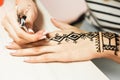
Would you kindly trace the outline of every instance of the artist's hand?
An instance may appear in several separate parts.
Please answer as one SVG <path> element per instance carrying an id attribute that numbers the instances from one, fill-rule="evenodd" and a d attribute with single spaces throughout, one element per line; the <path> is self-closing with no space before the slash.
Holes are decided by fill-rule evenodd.
<path id="1" fill-rule="evenodd" d="M 32 29 L 28 29 L 29 32 L 26 32 L 19 27 L 21 27 L 19 23 L 18 22 L 18 16 L 16 15 L 27 15 L 27 23 L 28 23 L 32 26 L 35 19 L 37 15 L 37 10 L 35 5 L 33 1 L 31 0 L 17 0 L 19 1 L 15 4 L 18 6 L 17 10 L 15 8 L 10 10 L 9 13 L 7 11 L 6 14 L 2 21 L 2 24 L 4 28 L 8 33 L 13 40 L 15 42 L 20 45 L 36 41 L 40 39 L 41 39 L 42 35 L 42 33 L 45 31 L 40 31 L 34 34 L 28 34 L 34 31 L 30 30 Z M 26 13 L 25 11 L 29 8 L 30 8 Z M 17 13 L 15 12 L 17 11 Z"/>
<path id="2" fill-rule="evenodd" d="M 31 34 L 27 32 L 26 32 L 20 28 L 20 24 L 17 22 L 17 18 L 14 12 L 12 12 L 10 13 L 4 17 L 2 21 L 2 25 L 6 31 L 7 31 L 9 35 L 13 40 L 14 42 L 20 45 L 26 44 L 27 43 L 34 42 L 40 40 L 43 36 L 43 34 L 44 30 L 39 31 L 33 34 Z"/>
<path id="3" fill-rule="evenodd" d="M 33 24 L 36 19 L 38 14 L 37 7 L 34 1 L 33 3 L 33 0 L 16 0 L 16 9 L 17 15 L 20 15 L 21 17 L 25 15 L 27 18 L 26 19 L 26 23 L 29 28 L 32 28 L 33 26 Z"/>
<path id="4" fill-rule="evenodd" d="M 85 38 L 88 37 L 83 35 L 86 34 L 82 32 L 78 29 L 74 27 L 64 23 L 59 22 L 53 19 L 52 20 L 53 24 L 62 30 L 52 32 L 47 34 L 48 39 L 43 40 L 32 43 L 27 44 L 23 46 L 20 46 L 15 43 L 10 44 L 12 45 L 7 46 L 7 48 L 12 49 L 18 49 L 15 52 L 10 55 L 16 56 L 20 56 L 29 57 L 24 61 L 27 62 L 33 63 L 40 62 L 52 62 L 56 61 L 61 62 L 70 62 L 79 61 L 90 60 L 96 57 L 100 57 L 99 54 L 95 54 L 97 53 L 94 40 L 92 42 L 89 38 Z M 80 33 L 81 37 L 77 38 L 77 35 L 78 37 Z"/>

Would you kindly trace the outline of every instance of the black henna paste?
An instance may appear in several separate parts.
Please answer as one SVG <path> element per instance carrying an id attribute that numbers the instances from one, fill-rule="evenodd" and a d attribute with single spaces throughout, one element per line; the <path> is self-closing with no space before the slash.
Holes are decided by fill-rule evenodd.
<path id="1" fill-rule="evenodd" d="M 63 40 L 67 42 L 71 40 L 72 41 L 75 43 L 77 43 L 77 40 L 80 39 L 85 39 L 83 40 L 88 39 L 90 39 L 90 41 L 94 41 L 92 40 L 95 39 L 95 45 L 98 53 L 99 52 L 104 52 L 104 50 L 110 50 L 116 52 L 113 54 L 117 55 L 117 53 L 119 50 L 119 45 L 120 47 L 119 40 L 120 42 L 119 37 L 117 34 L 108 32 L 93 32 L 83 33 L 79 33 L 71 32 L 70 34 L 66 34 L 60 35 L 58 33 L 55 35 L 56 36 L 50 39 L 51 40 L 58 42 L 59 45 Z M 115 44 L 112 44 L 111 42 L 113 38 L 115 42 Z M 104 40 L 105 39 L 109 40 L 108 41 L 108 43 L 105 43 Z M 100 40 L 101 42 L 103 44 L 100 44 Z M 101 47 L 100 46 L 102 46 L 102 50 Z M 101 34 L 101 39 L 100 37 Z"/>

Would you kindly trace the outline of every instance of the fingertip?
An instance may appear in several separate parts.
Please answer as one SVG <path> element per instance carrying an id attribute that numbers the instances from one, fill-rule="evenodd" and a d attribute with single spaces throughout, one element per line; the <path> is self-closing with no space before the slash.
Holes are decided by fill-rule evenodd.
<path id="1" fill-rule="evenodd" d="M 38 36 L 38 39 L 42 39 L 46 38 L 47 31 L 45 31 L 44 29 L 39 31 L 35 34 Z"/>
<path id="2" fill-rule="evenodd" d="M 28 28 L 28 33 L 30 34 L 34 34 L 34 31 L 30 28 Z"/>
<path id="3" fill-rule="evenodd" d="M 34 42 L 40 40 L 41 40 L 42 36 L 43 38 L 43 31 L 44 33 L 43 29 L 41 32 L 41 30 L 35 33 L 31 32 L 28 32 L 26 36 L 28 36 L 26 37 L 25 38 L 30 42 Z M 29 36 L 29 39 L 28 37 Z M 28 43 L 28 42 L 27 41 L 27 43 Z"/>
<path id="4" fill-rule="evenodd" d="M 64 27 L 66 27 L 66 24 L 65 23 L 55 19 L 56 18 L 51 18 L 51 22 L 58 28 L 64 30 Z"/>
<path id="5" fill-rule="evenodd" d="M 51 18 L 51 22 L 52 22 L 55 27 L 56 25 L 56 28 L 60 28 L 61 27 L 61 23 L 57 20 L 55 18 Z"/>
<path id="6" fill-rule="evenodd" d="M 8 49 L 12 49 L 13 47 L 13 43 L 9 43 L 4 46 Z"/>
<path id="7" fill-rule="evenodd" d="M 24 62 L 29 63 L 37 63 L 36 59 L 32 57 L 25 57 Z"/>
<path id="8" fill-rule="evenodd" d="M 56 19 L 55 18 L 51 18 L 51 21 L 55 21 Z"/>
<path id="9" fill-rule="evenodd" d="M 26 57 L 24 58 L 24 62 L 30 62 L 30 58 Z"/>
<path id="10" fill-rule="evenodd" d="M 10 53 L 10 55 L 15 56 L 17 56 L 18 52 L 17 54 L 17 50 L 11 50 Z"/>
<path id="11" fill-rule="evenodd" d="M 55 24 L 59 21 L 54 18 L 51 18 L 51 22 L 54 24 Z"/>
<path id="12" fill-rule="evenodd" d="M 8 49 L 20 49 L 21 47 L 17 44 L 13 42 L 11 42 L 7 44 L 4 46 Z"/>

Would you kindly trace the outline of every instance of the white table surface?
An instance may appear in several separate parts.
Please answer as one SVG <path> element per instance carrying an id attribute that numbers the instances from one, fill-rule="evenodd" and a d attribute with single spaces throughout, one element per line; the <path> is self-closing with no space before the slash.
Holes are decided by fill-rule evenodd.
<path id="1" fill-rule="evenodd" d="M 0 25 L 0 80 L 109 80 L 94 64 L 90 61 L 83 62 L 67 63 L 42 63 L 34 64 L 24 63 L 23 60 L 24 58 L 13 57 L 9 55 L 10 51 L 5 48 L 5 45 L 9 43 L 11 40 L 10 38 L 3 28 L 1 24 Z M 53 25 L 50 22 L 50 16 L 42 5 L 40 1 L 41 0 L 36 0 L 38 5 L 39 5 L 39 11 L 40 9 L 43 15 L 44 24 L 45 28 L 49 31 L 51 31 L 55 29 Z M 11 11 L 14 5 L 14 0 L 5 0 L 4 6 L 0 7 L 0 22 L 1 20 L 7 11 L 8 14 L 10 10 Z"/>

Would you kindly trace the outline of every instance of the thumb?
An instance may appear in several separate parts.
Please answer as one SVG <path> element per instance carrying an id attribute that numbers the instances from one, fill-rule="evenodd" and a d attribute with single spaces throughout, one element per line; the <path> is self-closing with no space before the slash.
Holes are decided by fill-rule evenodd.
<path id="1" fill-rule="evenodd" d="M 71 28 L 72 26 L 63 22 L 61 22 L 53 18 L 51 18 L 51 22 L 58 28 L 62 30 L 65 30 Z"/>

